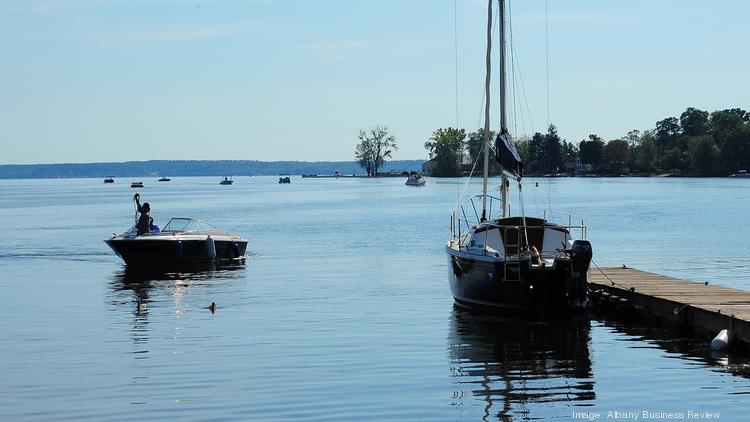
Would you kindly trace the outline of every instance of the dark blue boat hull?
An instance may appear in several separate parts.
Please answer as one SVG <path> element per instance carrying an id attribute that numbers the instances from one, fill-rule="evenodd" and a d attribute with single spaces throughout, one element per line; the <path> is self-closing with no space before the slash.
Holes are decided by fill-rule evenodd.
<path id="1" fill-rule="evenodd" d="M 232 241 L 225 241 L 215 240 L 215 257 L 210 256 L 208 243 L 204 240 L 196 240 L 178 241 L 171 239 L 159 240 L 111 239 L 105 241 L 117 255 L 123 259 L 127 265 L 139 265 L 156 266 L 219 261 L 227 261 L 243 259 L 246 253 L 247 241 L 242 240 Z"/>

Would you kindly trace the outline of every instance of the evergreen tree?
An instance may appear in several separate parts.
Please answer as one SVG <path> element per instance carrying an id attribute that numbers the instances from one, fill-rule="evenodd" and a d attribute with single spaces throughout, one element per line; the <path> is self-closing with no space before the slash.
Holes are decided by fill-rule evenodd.
<path id="1" fill-rule="evenodd" d="M 564 168 L 563 157 L 562 141 L 560 138 L 554 125 L 549 125 L 547 133 L 544 138 L 545 168 L 545 173 L 552 174 L 559 173 Z"/>

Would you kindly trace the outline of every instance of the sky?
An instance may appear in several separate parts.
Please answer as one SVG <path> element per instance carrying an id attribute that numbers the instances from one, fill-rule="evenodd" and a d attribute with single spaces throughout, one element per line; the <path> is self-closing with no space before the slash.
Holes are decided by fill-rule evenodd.
<path id="1" fill-rule="evenodd" d="M 286 0 L 0 0 L 0 164 L 202 159 L 335 161 L 352 160 L 359 130 L 384 124 L 396 138 L 398 147 L 393 159 L 428 158 L 424 145 L 435 129 L 456 126 L 472 131 L 482 127 L 486 12 L 485 0 Z M 750 2 L 742 0 L 510 0 L 514 66 L 509 74 L 511 132 L 516 136 L 529 135 L 554 123 L 563 139 L 577 143 L 593 132 L 607 140 L 623 137 L 630 129 L 647 130 L 664 117 L 679 116 L 688 106 L 710 111 L 728 108 L 750 108 Z M 493 73 L 492 128 L 499 127 L 497 71 Z"/>

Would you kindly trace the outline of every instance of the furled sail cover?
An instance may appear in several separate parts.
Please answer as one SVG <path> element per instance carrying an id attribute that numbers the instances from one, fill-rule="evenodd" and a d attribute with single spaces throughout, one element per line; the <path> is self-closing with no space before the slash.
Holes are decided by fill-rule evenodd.
<path id="1" fill-rule="evenodd" d="M 512 138 L 510 134 L 504 131 L 497 136 L 495 143 L 496 159 L 500 163 L 504 170 L 510 173 L 520 180 L 523 175 L 523 165 Z"/>

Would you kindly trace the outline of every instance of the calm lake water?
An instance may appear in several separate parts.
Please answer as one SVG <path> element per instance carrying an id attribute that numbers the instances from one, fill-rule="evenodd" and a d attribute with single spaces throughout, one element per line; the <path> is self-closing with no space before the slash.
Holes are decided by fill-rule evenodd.
<path id="1" fill-rule="evenodd" d="M 431 179 L 423 189 L 404 186 L 404 179 L 293 179 L 290 185 L 280 185 L 274 177 L 237 177 L 233 186 L 220 186 L 217 178 L 175 178 L 169 183 L 143 178 L 142 200 L 150 202 L 156 223 L 163 226 L 170 216 L 196 217 L 247 236 L 255 256 L 239 266 L 191 274 L 132 274 L 102 241 L 111 234 L 131 227 L 134 215 L 129 178 L 108 186 L 95 179 L 35 180 L 0 180 L 0 217 L 5 227 L 0 243 L 0 305 L 4 313 L 0 337 L 0 413 L 5 420 L 297 420 L 384 421 L 574 419 L 574 412 L 599 412 L 605 421 L 609 412 L 650 412 L 652 420 L 670 420 L 668 413 L 720 412 L 720 420 L 745 420 L 750 392 L 750 366 L 746 360 L 712 354 L 705 342 L 682 338 L 641 323 L 612 321 L 595 316 L 548 322 L 513 320 L 455 310 L 448 286 L 444 244 L 448 237 L 451 210 L 465 179 Z M 750 180 L 714 179 L 531 179 L 524 185 L 527 214 L 552 216 L 560 221 L 585 219 L 598 266 L 628 265 L 643 270 L 750 290 Z M 213 301 L 219 306 L 214 315 L 206 308 Z"/>

